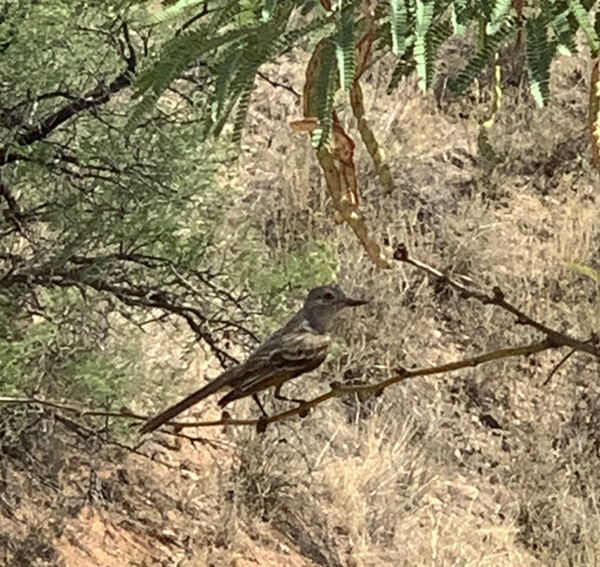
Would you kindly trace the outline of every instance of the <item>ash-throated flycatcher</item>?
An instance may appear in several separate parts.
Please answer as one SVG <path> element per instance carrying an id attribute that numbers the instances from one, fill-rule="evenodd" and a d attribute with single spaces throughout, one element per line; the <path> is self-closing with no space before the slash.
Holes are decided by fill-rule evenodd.
<path id="1" fill-rule="evenodd" d="M 336 284 L 316 287 L 310 291 L 303 306 L 286 325 L 277 331 L 254 351 L 245 362 L 224 372 L 214 380 L 205 386 L 146 422 L 140 430 L 141 434 L 153 431 L 185 410 L 214 393 L 228 387 L 232 390 L 218 401 L 219 406 L 224 407 L 232 401 L 251 395 L 262 409 L 256 393 L 273 386 L 275 398 L 291 401 L 302 402 L 302 400 L 291 400 L 280 395 L 280 390 L 285 382 L 315 369 L 323 363 L 326 358 L 331 342 L 327 332 L 334 317 L 342 308 L 363 305 L 369 301 L 349 298 Z"/>

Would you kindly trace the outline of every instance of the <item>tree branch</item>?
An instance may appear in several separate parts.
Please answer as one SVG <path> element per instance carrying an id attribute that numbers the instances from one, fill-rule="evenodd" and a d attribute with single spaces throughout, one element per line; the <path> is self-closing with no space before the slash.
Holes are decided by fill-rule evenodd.
<path id="1" fill-rule="evenodd" d="M 398 383 L 418 377 L 445 374 L 459 370 L 476 366 L 496 360 L 520 356 L 527 356 L 558 347 L 548 340 L 542 342 L 496 350 L 473 357 L 452 362 L 437 366 L 414 370 L 398 369 L 394 376 L 378 383 L 354 386 L 343 386 L 336 383 L 331 384 L 332 390 L 289 410 L 263 418 L 253 419 L 233 419 L 227 418 L 206 422 L 171 422 L 167 424 L 178 429 L 192 427 L 211 427 L 227 425 L 238 426 L 246 426 L 251 425 L 263 430 L 269 424 L 285 420 L 296 415 L 304 418 L 312 408 L 322 404 L 329 399 L 345 395 L 371 393 L 379 396 L 386 388 Z"/>
<path id="2" fill-rule="evenodd" d="M 128 281 L 126 277 L 120 273 L 114 278 L 107 277 L 108 267 L 105 261 L 113 259 L 122 262 L 134 262 L 145 266 L 156 267 L 161 266 L 167 268 L 173 264 L 169 259 L 140 254 L 112 254 L 101 257 L 87 257 L 74 255 L 62 265 L 55 265 L 51 262 L 39 267 L 21 270 L 12 269 L 0 278 L 0 288 L 7 289 L 16 285 L 20 285 L 69 288 L 74 287 L 81 289 L 87 288 L 112 295 L 122 303 L 131 307 L 142 307 L 148 309 L 156 309 L 183 318 L 198 338 L 205 342 L 224 367 L 228 363 L 240 363 L 237 359 L 219 346 L 216 339 L 208 328 L 212 321 L 197 307 L 189 301 L 184 301 L 180 294 L 166 288 L 168 282 L 162 281 L 160 285 L 150 285 L 134 284 Z M 237 323 L 231 326 L 242 330 L 256 341 L 256 336 Z M 173 282 L 185 287 L 185 282 L 179 281 Z M 196 298 L 200 293 L 192 293 L 192 298 Z"/>
<path id="3" fill-rule="evenodd" d="M 166 424 L 174 428 L 177 433 L 183 428 L 200 427 L 233 426 L 255 426 L 263 430 L 269 424 L 285 420 L 296 415 L 304 418 L 311 409 L 333 398 L 345 395 L 371 393 L 379 396 L 385 389 L 400 382 L 418 377 L 438 375 L 476 366 L 496 360 L 520 356 L 527 356 L 558 347 L 547 339 L 541 342 L 495 350 L 487 353 L 437 366 L 413 370 L 398 369 L 395 375 L 385 380 L 372 384 L 353 386 L 344 386 L 337 383 L 331 383 L 331 390 L 315 398 L 288 410 L 264 418 L 252 419 L 232 419 L 228 417 L 218 420 L 199 422 L 170 422 Z M 123 407 L 119 412 L 111 412 L 104 410 L 85 409 L 80 407 L 60 402 L 30 398 L 0 397 L 0 403 L 30 405 L 43 405 L 75 413 L 79 416 L 103 416 L 121 419 L 131 419 L 137 421 L 146 421 L 149 417 L 136 414 Z"/>
<path id="4" fill-rule="evenodd" d="M 497 285 L 493 288 L 491 294 L 471 289 L 430 266 L 410 257 L 405 244 L 400 244 L 395 250 L 393 258 L 397 260 L 411 265 L 426 272 L 459 291 L 466 297 L 475 299 L 485 305 L 495 305 L 517 317 L 517 323 L 531 327 L 545 335 L 556 346 L 568 346 L 577 351 L 584 352 L 600 359 L 600 350 L 598 346 L 598 337 L 594 335 L 586 340 L 580 340 L 572 337 L 566 333 L 555 330 L 540 322 L 535 320 L 524 312 L 507 301 L 501 289 Z"/>
<path id="5" fill-rule="evenodd" d="M 128 53 L 124 55 L 126 62 L 126 67 L 112 82 L 106 85 L 102 82 L 82 96 L 78 97 L 74 96 L 70 102 L 47 116 L 37 124 L 29 127 L 15 136 L 10 145 L 0 148 L 0 167 L 18 160 L 20 156 L 11 150 L 16 146 L 28 146 L 47 137 L 60 126 L 79 113 L 97 108 L 109 101 L 111 96 L 131 85 L 135 73 L 137 61 L 136 54 L 132 45 L 127 26 L 123 24 L 122 29 L 128 49 Z"/>

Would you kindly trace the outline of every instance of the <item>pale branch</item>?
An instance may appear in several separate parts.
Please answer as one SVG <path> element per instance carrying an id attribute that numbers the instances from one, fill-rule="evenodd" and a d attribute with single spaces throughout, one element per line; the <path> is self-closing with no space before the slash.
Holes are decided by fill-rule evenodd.
<path id="1" fill-rule="evenodd" d="M 510 313 L 516 317 L 517 323 L 528 326 L 544 334 L 556 347 L 569 346 L 574 350 L 586 353 L 600 359 L 600 348 L 598 348 L 598 337 L 594 335 L 585 340 L 576 339 L 568 334 L 553 329 L 534 319 L 506 300 L 503 291 L 496 285 L 490 293 L 472 289 L 434 268 L 424 263 L 410 257 L 405 244 L 400 244 L 395 250 L 393 258 L 397 260 L 411 265 L 437 278 L 444 283 L 461 292 L 464 297 L 475 299 L 485 305 L 494 305 Z"/>
<path id="2" fill-rule="evenodd" d="M 335 383 L 331 385 L 332 389 L 324 394 L 288 410 L 267 417 L 255 419 L 233 419 L 227 418 L 218 420 L 202 422 L 173 422 L 167 423 L 178 431 L 183 428 L 194 427 L 210 427 L 230 425 L 235 426 L 255 426 L 261 431 L 269 424 L 285 420 L 296 415 L 303 417 L 309 414 L 310 409 L 322 404 L 329 399 L 345 395 L 370 393 L 378 396 L 387 388 L 395 384 L 414 378 L 441 374 L 444 375 L 459 370 L 473 367 L 493 361 L 520 356 L 527 356 L 558 347 L 551 341 L 547 339 L 541 342 L 495 350 L 480 355 L 436 366 L 413 370 L 401 368 L 397 370 L 394 376 L 377 383 L 353 386 L 345 386 Z"/>
<path id="3" fill-rule="evenodd" d="M 410 370 L 402 368 L 396 370 L 395 375 L 385 380 L 372 384 L 349 386 L 344 386 L 338 383 L 331 384 L 331 390 L 315 398 L 288 410 L 267 417 L 255 419 L 234 419 L 227 417 L 217 420 L 198 422 L 171 422 L 167 423 L 177 434 L 182 428 L 201 427 L 232 426 L 255 426 L 261 430 L 269 424 L 285 420 L 296 415 L 303 417 L 309 414 L 310 409 L 322 404 L 331 398 L 340 397 L 344 395 L 369 393 L 379 395 L 387 388 L 400 382 L 419 377 L 445 374 L 466 368 L 470 368 L 493 361 L 520 356 L 527 356 L 551 349 L 557 348 L 551 340 L 547 339 L 541 342 L 495 350 L 472 357 L 432 367 Z M 136 414 L 125 408 L 117 412 L 102 410 L 87 409 L 65 403 L 34 398 L 0 397 L 0 404 L 41 405 L 75 413 L 78 417 L 91 416 L 144 421 L 150 417 Z"/>

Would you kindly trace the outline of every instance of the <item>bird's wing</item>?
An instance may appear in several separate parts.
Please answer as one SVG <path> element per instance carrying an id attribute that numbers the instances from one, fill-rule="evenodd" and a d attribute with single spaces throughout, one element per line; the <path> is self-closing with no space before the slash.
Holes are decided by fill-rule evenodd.
<path id="1" fill-rule="evenodd" d="M 245 371 L 229 382 L 234 390 L 227 399 L 232 399 L 247 396 L 315 369 L 323 363 L 327 355 L 331 341 L 328 336 L 300 329 L 295 332 L 274 336 L 258 348 L 243 365 Z"/>
<path id="2" fill-rule="evenodd" d="M 151 432 L 205 398 L 230 385 L 234 391 L 225 398 L 229 401 L 254 394 L 273 385 L 277 385 L 317 367 L 325 360 L 330 344 L 329 336 L 314 333 L 305 322 L 299 324 L 295 321 L 294 330 L 283 329 L 275 333 L 264 343 L 242 364 L 228 370 L 208 384 L 145 423 L 139 432 L 144 433 Z"/>

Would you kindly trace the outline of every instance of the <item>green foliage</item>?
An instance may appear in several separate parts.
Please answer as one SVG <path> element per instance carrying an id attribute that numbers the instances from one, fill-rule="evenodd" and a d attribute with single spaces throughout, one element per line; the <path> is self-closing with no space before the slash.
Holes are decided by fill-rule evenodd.
<path id="1" fill-rule="evenodd" d="M 244 266 L 240 270 L 252 293 L 263 301 L 265 313 L 273 320 L 273 326 L 277 326 L 288 313 L 292 306 L 287 303 L 286 298 L 293 294 L 287 293 L 281 293 L 285 290 L 298 291 L 298 297 L 302 298 L 307 288 L 329 283 L 335 281 L 338 267 L 336 253 L 328 242 L 311 242 L 294 251 L 282 252 L 273 260 L 268 261 L 264 258 L 250 252 L 244 254 Z"/>
<path id="2" fill-rule="evenodd" d="M 0 129 L 0 144 L 21 157 L 0 165 L 3 188 L 11 197 L 0 197 L 0 219 L 17 214 L 23 223 L 18 229 L 0 222 L 0 395 L 29 394 L 119 407 L 130 402 L 152 370 L 146 369 L 141 376 L 142 360 L 130 328 L 156 318 L 183 316 L 201 340 L 212 340 L 212 317 L 221 321 L 218 333 L 227 331 L 227 316 L 235 323 L 235 298 L 227 296 L 227 275 L 213 268 L 216 252 L 213 245 L 225 211 L 234 197 L 214 183 L 214 174 L 229 158 L 224 144 L 201 145 L 205 124 L 190 102 L 195 92 L 171 100 L 168 111 L 159 111 L 150 104 L 142 126 L 123 133 L 132 104 L 123 91 L 115 94 L 88 112 L 75 110 L 70 120 L 55 125 L 30 142 L 25 135 L 50 118 L 71 111 L 72 100 L 79 101 L 95 89 L 100 93 L 126 69 L 127 49 L 119 50 L 128 40 L 136 46 L 137 30 L 115 21 L 109 5 L 101 2 L 23 2 L 7 8 L 0 32 L 8 41 L 0 66 L 2 73 L 0 113 Z"/>
<path id="3" fill-rule="evenodd" d="M 313 146 L 318 147 L 327 142 L 333 125 L 333 114 L 334 98 L 338 83 L 336 71 L 336 47 L 333 41 L 328 40 L 323 43 L 322 48 L 319 53 L 319 60 L 318 73 L 315 90 L 316 94 L 315 106 L 317 111 L 317 117 L 319 121 L 319 127 L 313 132 L 312 142 Z"/>
<path id="4" fill-rule="evenodd" d="M 1 90 L 3 103 L 30 98 L 36 94 L 63 90 L 64 85 L 68 84 L 84 90 L 95 82 L 90 70 L 101 77 L 113 72 L 116 60 L 113 51 L 106 42 L 98 42 L 89 28 L 94 28 L 99 22 L 97 12 L 86 10 L 77 13 L 70 0 L 24 0 L 6 4 L 0 24 L 0 43 L 3 47 L 0 59 Z M 36 111 L 41 113 L 55 102 L 50 98 L 39 101 Z M 44 69 L 43 73 L 31 73 L 35 69 Z M 10 92 L 6 87 L 6 81 L 10 82 Z M 70 65 L 63 64 L 68 60 Z"/>
<path id="5" fill-rule="evenodd" d="M 576 37 L 576 33 L 578 25 L 576 19 L 566 10 L 562 10 L 562 11 L 554 13 L 554 17 L 551 18 L 551 26 L 553 34 L 556 38 L 558 44 L 557 49 L 561 54 L 570 55 L 577 51 Z"/>
<path id="6" fill-rule="evenodd" d="M 266 8 L 269 16 L 265 18 L 261 6 L 248 3 L 231 2 L 211 12 L 197 25 L 197 29 L 177 34 L 162 47 L 157 61 L 139 77 L 136 83 L 137 96 L 144 95 L 130 128 L 139 122 L 152 106 L 156 98 L 163 94 L 176 77 L 200 63 L 206 75 L 203 84 L 207 99 L 204 103 L 206 125 L 205 136 L 219 136 L 230 114 L 235 113 L 233 140 L 239 138 L 257 71 L 263 63 L 274 60 L 316 29 L 322 28 L 332 18 L 328 17 L 318 17 L 304 25 L 288 30 L 288 22 L 294 7 L 295 2 L 275 3 Z"/>
<path id="7" fill-rule="evenodd" d="M 495 34 L 490 36 L 484 35 L 480 47 L 476 53 L 467 64 L 463 70 L 458 73 L 458 75 L 449 82 L 449 87 L 455 94 L 462 94 L 467 90 L 474 80 L 489 64 L 493 59 L 496 53 L 511 40 L 515 31 L 513 27 L 509 25 L 505 25 L 498 30 Z"/>
<path id="8" fill-rule="evenodd" d="M 66 293 L 62 290 L 44 290 L 38 298 L 44 307 L 43 317 L 15 317 L 15 313 L 10 313 L 10 302 L 15 300 L 14 294 L 1 293 L 0 298 L 0 318 L 4 324 L 4 331 L 0 337 L 0 363 L 3 369 L 1 386 L 3 395 L 19 395 L 24 392 L 29 395 L 57 399 L 68 399 L 101 405 L 111 402 L 122 404 L 129 403 L 136 389 L 131 379 L 131 371 L 140 358 L 135 345 L 129 342 L 116 348 L 106 341 L 110 331 L 105 322 L 77 292 Z"/>
<path id="9" fill-rule="evenodd" d="M 392 0 L 391 3 L 392 12 L 391 21 L 392 47 L 392 52 L 397 56 L 401 56 L 405 53 L 407 36 L 409 32 L 408 23 L 408 14 L 405 0 Z"/>
<path id="10" fill-rule="evenodd" d="M 318 79 L 321 103 L 318 118 L 321 124 L 312 141 L 318 145 L 328 138 L 334 90 L 351 88 L 355 72 L 355 44 L 368 29 L 364 3 L 358 0 L 333 1 L 329 12 L 318 2 L 288 1 L 224 2 L 206 13 L 191 0 L 180 0 L 152 20 L 160 24 L 164 18 L 185 12 L 190 18 L 168 43 L 160 49 L 157 63 L 137 80 L 138 92 L 148 92 L 135 113 L 137 119 L 145 115 L 173 81 L 193 69 L 208 71 L 203 85 L 209 95 L 205 136 L 219 136 L 228 121 L 233 119 L 233 139 L 239 140 L 256 74 L 262 65 L 297 47 L 306 45 L 306 40 L 327 40 L 322 62 L 327 73 L 333 73 L 330 63 L 331 45 L 335 46 L 339 84 L 322 73 Z M 376 5 L 374 55 L 379 58 L 389 52 L 398 59 L 389 81 L 388 91 L 392 92 L 403 78 L 416 72 L 423 90 L 434 86 L 439 47 L 454 35 L 472 34 L 476 51 L 456 76 L 451 77 L 450 88 L 460 96 L 491 65 L 496 53 L 510 45 L 514 46 L 519 32 L 525 31 L 524 49 L 527 55 L 530 86 L 533 97 L 541 105 L 547 100 L 550 63 L 558 53 L 573 53 L 577 49 L 575 39 L 579 30 L 583 31 L 593 54 L 597 53 L 600 43 L 590 15 L 596 4 L 595 0 L 557 0 L 535 3 L 517 15 L 512 0 L 390 0 L 389 7 Z"/>
<path id="11" fill-rule="evenodd" d="M 205 0 L 178 0 L 165 8 L 164 10 L 156 14 L 149 16 L 147 20 L 149 24 L 155 24 L 167 22 L 182 16 L 189 10 L 203 3 Z"/>
<path id="12" fill-rule="evenodd" d="M 258 66 L 327 23 L 331 31 L 338 23 L 339 43 L 330 40 L 328 72 L 322 79 L 337 81 L 336 48 L 341 45 L 345 54 L 342 67 L 350 80 L 353 62 L 347 61 L 350 21 L 322 14 L 298 27 L 287 29 L 292 8 L 285 3 L 269 3 L 267 15 L 262 2 L 227 2 L 211 19 L 172 35 L 168 26 L 152 35 L 159 53 L 143 52 L 148 19 L 132 18 L 125 2 L 116 11 L 105 3 L 32 1 L 9 6 L 0 27 L 6 57 L 1 60 L 0 107 L 1 181 L 0 218 L 11 220 L 0 226 L 0 395 L 29 395 L 115 408 L 129 404 L 157 373 L 144 362 L 137 339 L 148 323 L 181 321 L 223 362 L 228 356 L 221 348 L 225 338 L 245 343 L 253 314 L 245 308 L 248 289 L 266 305 L 268 313 L 276 319 L 291 307 L 282 304 L 282 288 L 300 289 L 335 278 L 335 255 L 326 245 L 306 243 L 305 248 L 274 258 L 244 249 L 245 259 L 223 245 L 225 214 L 237 197 L 234 191 L 215 183 L 215 174 L 232 159 L 231 146 L 207 139 L 207 133 L 219 134 L 229 116 L 234 114 L 234 138 L 240 137 Z M 170 21 L 194 18 L 203 5 L 171 1 Z M 168 388 L 177 370 L 161 367 Z M 130 84 L 128 74 L 132 64 L 138 72 L 137 85 Z"/>
<path id="13" fill-rule="evenodd" d="M 435 8 L 435 4 L 434 0 L 415 0 L 414 6 L 415 20 L 414 32 L 415 38 L 415 43 L 413 53 L 415 60 L 417 73 L 419 77 L 419 84 L 424 91 L 432 84 L 432 69 L 433 65 L 432 58 L 433 54 L 429 48 L 428 33 L 433 20 Z"/>
<path id="14" fill-rule="evenodd" d="M 512 0 L 497 0 L 493 5 L 489 19 L 486 23 L 486 34 L 492 36 L 496 34 L 514 15 L 514 10 L 512 7 Z"/>
<path id="15" fill-rule="evenodd" d="M 264 9 L 263 7 L 262 13 L 262 17 L 264 21 L 266 21 L 270 20 L 273 16 L 273 14 L 277 5 L 277 0 L 265 0 Z"/>
<path id="16" fill-rule="evenodd" d="M 585 34 L 593 56 L 597 56 L 600 49 L 600 41 L 598 34 L 591 21 L 588 13 L 589 9 L 588 7 L 587 10 L 579 0 L 569 0 L 568 4 L 571 12 L 577 21 L 580 27 Z"/>
<path id="17" fill-rule="evenodd" d="M 538 18 L 531 19 L 526 22 L 526 42 L 527 68 L 531 93 L 538 105 L 543 106 L 548 99 L 550 94 L 549 88 L 550 72 L 550 66 L 558 45 L 557 41 L 548 39 L 548 29 L 542 16 Z"/>

